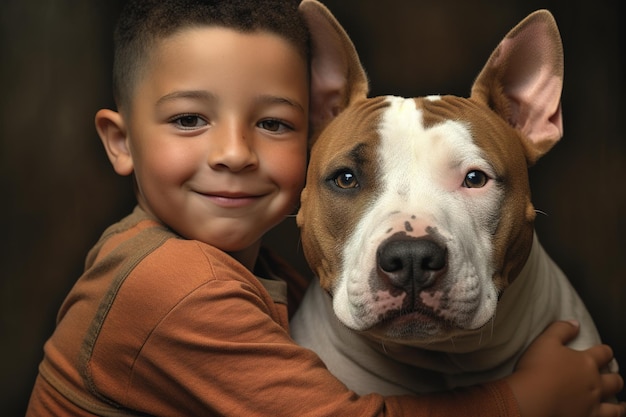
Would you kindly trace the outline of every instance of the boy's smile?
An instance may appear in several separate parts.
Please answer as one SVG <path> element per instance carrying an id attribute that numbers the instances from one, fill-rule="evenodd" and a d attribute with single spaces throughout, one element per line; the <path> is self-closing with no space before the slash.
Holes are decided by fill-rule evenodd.
<path id="1" fill-rule="evenodd" d="M 307 64 L 294 47 L 282 38 L 265 32 L 240 33 L 230 29 L 211 27 L 188 29 L 160 41 L 148 64 L 142 71 L 129 109 L 123 113 L 125 134 L 118 147 L 128 154 L 126 163 L 114 164 L 119 174 L 135 174 L 140 206 L 186 238 L 199 240 L 231 253 L 255 247 L 262 235 L 295 209 L 303 183 L 306 163 L 308 99 Z"/>

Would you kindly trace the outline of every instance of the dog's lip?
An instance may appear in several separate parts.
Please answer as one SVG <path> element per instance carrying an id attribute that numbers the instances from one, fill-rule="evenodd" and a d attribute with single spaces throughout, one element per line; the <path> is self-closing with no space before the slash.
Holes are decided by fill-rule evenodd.
<path id="1" fill-rule="evenodd" d="M 423 308 L 403 309 L 393 312 L 386 316 L 381 322 L 381 323 L 398 320 L 399 319 L 403 320 L 405 319 L 417 317 L 420 318 L 425 318 L 431 320 L 441 320 L 441 318 L 431 309 L 424 307 Z"/>
<path id="2" fill-rule="evenodd" d="M 431 324 L 435 324 L 438 328 L 454 327 L 451 321 L 441 316 L 434 310 L 428 307 L 419 305 L 420 306 L 408 309 L 408 308 L 399 309 L 394 311 L 388 312 L 374 327 L 381 329 L 392 327 L 398 327 L 418 322 Z"/>

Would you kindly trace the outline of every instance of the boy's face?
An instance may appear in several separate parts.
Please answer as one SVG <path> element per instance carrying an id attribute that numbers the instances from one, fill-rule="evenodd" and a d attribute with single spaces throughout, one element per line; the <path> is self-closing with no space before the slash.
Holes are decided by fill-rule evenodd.
<path id="1" fill-rule="evenodd" d="M 199 240 L 229 252 L 241 251 L 256 243 L 264 233 L 294 211 L 304 182 L 307 144 L 308 88 L 306 63 L 291 44 L 278 36 L 264 32 L 242 33 L 223 28 L 209 27 L 188 29 L 160 42 L 137 85 L 127 121 L 127 142 L 138 187 L 139 204 L 184 237 Z"/>

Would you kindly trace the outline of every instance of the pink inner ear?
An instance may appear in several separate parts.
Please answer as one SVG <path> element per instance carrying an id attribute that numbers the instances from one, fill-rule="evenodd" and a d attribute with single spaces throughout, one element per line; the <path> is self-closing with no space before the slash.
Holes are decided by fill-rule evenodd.
<path id="1" fill-rule="evenodd" d="M 502 80 L 505 95 L 509 97 L 510 103 L 510 122 L 517 128 L 523 132 L 528 139 L 537 144 L 546 141 L 556 141 L 562 137 L 563 131 L 560 101 L 563 82 L 561 72 L 561 65 L 554 55 L 554 51 L 546 37 L 540 35 L 547 35 L 542 27 L 538 27 L 536 31 L 527 32 L 511 38 L 505 39 L 500 46 L 500 58 L 507 57 L 507 62 L 502 62 L 505 69 Z"/>
<path id="2" fill-rule="evenodd" d="M 542 10 L 531 14 L 510 31 L 493 53 L 478 77 L 472 89 L 472 97 L 488 105 L 504 119 L 523 134 L 528 159 L 531 164 L 544 154 L 562 137 L 563 127 L 560 102 L 563 83 L 563 53 L 560 35 L 553 17 L 548 11 Z"/>

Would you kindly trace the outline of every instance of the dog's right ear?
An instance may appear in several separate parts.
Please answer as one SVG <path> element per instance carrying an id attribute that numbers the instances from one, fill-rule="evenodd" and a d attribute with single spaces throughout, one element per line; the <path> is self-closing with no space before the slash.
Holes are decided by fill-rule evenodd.
<path id="1" fill-rule="evenodd" d="M 561 108 L 561 95 L 563 84 L 563 70 L 564 62 L 562 41 L 553 15 L 548 10 L 540 10 L 531 14 L 510 31 L 494 51 L 472 87 L 471 97 L 488 105 L 505 120 L 523 134 L 523 143 L 526 150 L 528 164 L 532 165 L 561 139 L 563 132 Z"/>
<path id="2" fill-rule="evenodd" d="M 366 75 L 354 46 L 346 32 L 328 9 L 322 4 L 315 0 L 303 0 L 298 8 L 306 22 L 310 32 L 311 42 L 311 74 L 310 105 L 311 145 L 327 124 L 349 105 L 352 101 L 366 98 L 369 89 Z"/>

